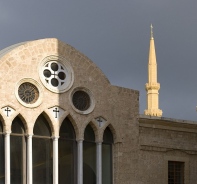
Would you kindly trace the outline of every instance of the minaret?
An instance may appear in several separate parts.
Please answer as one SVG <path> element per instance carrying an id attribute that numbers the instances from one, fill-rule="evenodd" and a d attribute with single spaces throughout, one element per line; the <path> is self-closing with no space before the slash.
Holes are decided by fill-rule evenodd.
<path id="1" fill-rule="evenodd" d="M 153 27 L 151 23 L 151 29 L 150 46 L 149 54 L 148 71 L 148 83 L 146 83 L 145 88 L 147 92 L 147 108 L 144 112 L 145 115 L 156 116 L 161 117 L 162 115 L 162 110 L 159 109 L 159 94 L 158 92 L 160 88 L 160 84 L 158 83 L 157 82 L 157 66 L 155 48 L 153 34 Z"/>

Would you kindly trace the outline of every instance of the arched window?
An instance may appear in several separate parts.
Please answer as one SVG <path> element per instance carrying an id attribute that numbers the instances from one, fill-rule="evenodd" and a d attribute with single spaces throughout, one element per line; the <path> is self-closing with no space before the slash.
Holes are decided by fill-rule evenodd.
<path id="1" fill-rule="evenodd" d="M 59 184 L 66 184 L 64 183 L 75 184 L 76 182 L 77 177 L 76 174 L 76 138 L 73 126 L 68 118 L 66 118 L 63 122 L 60 129 L 59 146 Z"/>
<path id="2" fill-rule="evenodd" d="M 43 115 L 40 115 L 37 119 L 34 126 L 34 135 L 32 140 L 32 144 L 33 150 L 32 149 L 33 159 L 33 183 L 36 184 L 52 184 L 53 180 L 53 170 L 52 165 L 53 153 L 52 146 L 51 131 L 47 121 L 46 120 Z"/>
<path id="3" fill-rule="evenodd" d="M 109 127 L 107 127 L 104 132 L 103 138 L 102 151 L 102 184 L 112 184 L 112 148 L 113 140 L 113 136 L 111 132 Z"/>
<path id="4" fill-rule="evenodd" d="M 4 142 L 3 131 L 3 127 L 1 121 L 0 123 L 0 184 L 4 184 L 5 183 L 5 179 L 4 166 L 5 165 L 4 162 L 5 161 L 4 156 Z"/>
<path id="5" fill-rule="evenodd" d="M 20 118 L 18 117 L 17 117 L 13 120 L 12 125 L 11 129 L 12 131 L 12 132 L 10 136 L 10 162 L 11 162 L 10 166 L 11 174 L 10 172 L 11 179 L 11 183 L 18 183 L 25 184 L 26 182 L 26 174 L 25 176 L 26 170 L 26 145 L 25 132 L 23 124 Z"/>
<path id="6" fill-rule="evenodd" d="M 91 126 L 89 125 L 88 125 L 85 130 L 84 134 L 83 151 L 83 184 L 96 184 L 96 150 L 95 137 L 94 132 Z"/>

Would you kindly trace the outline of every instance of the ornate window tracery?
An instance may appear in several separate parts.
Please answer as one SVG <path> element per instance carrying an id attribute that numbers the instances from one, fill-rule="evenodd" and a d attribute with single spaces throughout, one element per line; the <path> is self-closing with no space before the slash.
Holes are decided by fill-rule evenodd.
<path id="1" fill-rule="evenodd" d="M 37 87 L 34 85 L 28 82 L 24 82 L 26 83 L 22 83 L 19 87 L 18 90 L 18 94 L 21 100 L 26 103 L 28 104 L 32 104 L 36 102 L 39 96 L 39 92 Z"/>
<path id="2" fill-rule="evenodd" d="M 62 93 L 70 89 L 74 81 L 74 76 L 72 68 L 65 58 L 64 58 L 57 56 L 52 55 L 43 59 L 39 67 L 39 72 L 40 78 L 44 86 L 49 90 L 56 93 Z"/>
<path id="3" fill-rule="evenodd" d="M 33 130 L 33 138 L 31 134 L 26 138 L 25 129 L 21 119 L 17 116 L 12 123 L 12 132 L 10 136 L 10 174 L 5 176 L 4 164 L 0 164 L 0 183 L 5 183 L 5 177 L 9 176 L 12 183 L 27 183 L 30 173 L 34 174 L 32 179 L 34 183 L 43 183 L 52 184 L 54 179 L 57 178 L 58 183 L 62 184 L 65 183 L 65 178 L 71 184 L 76 184 L 77 180 L 79 165 L 83 166 L 83 184 L 91 184 L 96 182 L 97 172 L 99 165 L 96 155 L 100 155 L 101 161 L 103 165 L 103 184 L 111 184 L 112 178 L 112 146 L 113 138 L 109 129 L 107 128 L 104 133 L 103 142 L 98 144 L 103 147 L 103 153 L 97 151 L 98 145 L 95 141 L 95 134 L 91 126 L 89 124 L 84 131 L 84 141 L 76 141 L 76 137 L 74 129 L 71 122 L 68 118 L 64 119 L 59 132 L 59 139 L 53 138 L 51 128 L 42 113 L 36 120 Z M 4 157 L 4 138 L 2 125 L 0 121 L 0 159 L 1 163 L 9 163 L 9 154 Z M 76 146 L 80 143 L 83 145 L 80 154 L 78 151 L 79 147 Z M 60 173 L 54 177 L 54 170 L 59 167 L 58 171 Z M 58 140 L 59 148 L 53 145 Z M 57 161 L 54 157 L 56 151 Z M 33 161 L 32 166 L 30 163 L 31 159 Z M 6 144 L 7 145 L 9 139 L 7 139 Z M 31 152 L 27 151 L 32 148 Z M 80 155 L 82 159 L 78 159 Z M 105 176 L 106 172 L 108 176 Z"/>

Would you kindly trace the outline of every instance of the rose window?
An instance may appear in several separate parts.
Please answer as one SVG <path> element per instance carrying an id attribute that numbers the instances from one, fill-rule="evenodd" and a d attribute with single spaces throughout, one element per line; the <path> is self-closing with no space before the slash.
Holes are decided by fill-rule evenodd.
<path id="1" fill-rule="evenodd" d="M 73 94 L 73 98 L 72 100 L 73 104 L 75 107 L 77 109 L 81 111 L 85 111 L 89 108 L 91 103 L 90 96 L 84 91 L 77 91 Z"/>
<path id="2" fill-rule="evenodd" d="M 24 82 L 26 83 L 22 83 L 19 87 L 18 90 L 18 94 L 21 100 L 26 103 L 28 104 L 32 104 L 36 102 L 39 96 L 39 92 L 36 86 L 28 82 Z"/>
<path id="3" fill-rule="evenodd" d="M 44 86 L 49 90 L 56 93 L 62 93 L 69 90 L 71 87 L 74 81 L 74 76 L 72 68 L 70 65 L 70 63 L 64 58 L 57 56 L 52 55 L 45 58 L 44 58 L 40 64 L 39 71 L 40 78 Z"/>
<path id="4" fill-rule="evenodd" d="M 66 74 L 64 67 L 61 64 L 54 61 L 49 61 L 51 62 L 46 63 L 43 69 L 43 74 L 45 78 L 45 80 L 48 84 L 53 86 L 54 87 L 60 87 L 64 85 L 65 84 Z"/>

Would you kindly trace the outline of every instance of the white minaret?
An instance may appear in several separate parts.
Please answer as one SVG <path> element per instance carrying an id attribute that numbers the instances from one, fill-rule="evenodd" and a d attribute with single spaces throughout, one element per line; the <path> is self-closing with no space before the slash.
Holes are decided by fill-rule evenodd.
<path id="1" fill-rule="evenodd" d="M 145 115 L 156 116 L 161 117 L 162 115 L 162 110 L 159 109 L 159 94 L 158 92 L 160 88 L 160 84 L 158 83 L 157 82 L 157 67 L 156 56 L 154 40 L 153 35 L 153 27 L 151 23 L 151 30 L 150 47 L 149 54 L 148 71 L 148 83 L 146 83 L 145 88 L 147 92 L 147 108 L 144 112 Z"/>

